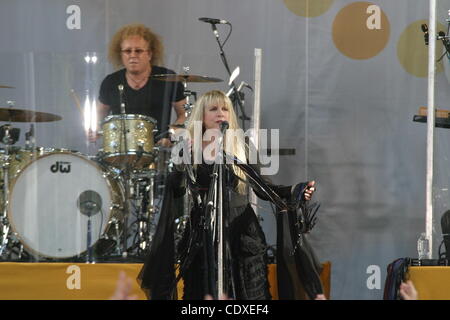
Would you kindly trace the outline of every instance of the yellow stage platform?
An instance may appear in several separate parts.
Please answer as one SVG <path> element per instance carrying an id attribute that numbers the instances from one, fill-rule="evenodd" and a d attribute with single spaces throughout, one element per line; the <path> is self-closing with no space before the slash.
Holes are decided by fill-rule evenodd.
<path id="1" fill-rule="evenodd" d="M 102 263 L 94 264 L 72 263 L 6 263 L 0 263 L 0 300 L 107 300 L 113 294 L 120 271 L 124 271 L 131 278 L 135 280 L 143 264 L 126 264 Z M 269 280 L 271 284 L 271 292 L 274 300 L 278 298 L 276 282 L 276 265 L 269 265 Z M 325 263 L 321 278 L 324 282 L 326 295 L 329 296 L 330 263 Z M 137 282 L 133 283 L 133 293 L 138 295 L 139 299 L 146 299 Z M 180 294 L 182 291 L 182 283 L 178 288 Z"/>
<path id="2" fill-rule="evenodd" d="M 412 280 L 419 294 L 419 300 L 450 300 L 450 266 L 429 266 L 419 267 L 411 266 L 408 270 L 410 280 Z"/>

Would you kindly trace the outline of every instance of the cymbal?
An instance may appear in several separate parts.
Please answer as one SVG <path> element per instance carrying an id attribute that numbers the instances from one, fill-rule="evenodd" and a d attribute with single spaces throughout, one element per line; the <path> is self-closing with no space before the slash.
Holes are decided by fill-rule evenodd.
<path id="1" fill-rule="evenodd" d="M 13 88 L 15 87 L 4 85 L 0 85 L 0 88 Z"/>
<path id="2" fill-rule="evenodd" d="M 150 77 L 151 79 L 170 82 L 220 82 L 224 81 L 222 79 L 209 77 L 205 76 L 195 75 L 190 75 L 184 74 L 186 75 L 170 74 L 158 74 Z"/>
<path id="3" fill-rule="evenodd" d="M 19 109 L 14 109 L 6 107 L 0 107 L 0 121 L 15 122 L 47 122 L 61 120 L 63 117 L 49 113 L 35 111 Z"/>

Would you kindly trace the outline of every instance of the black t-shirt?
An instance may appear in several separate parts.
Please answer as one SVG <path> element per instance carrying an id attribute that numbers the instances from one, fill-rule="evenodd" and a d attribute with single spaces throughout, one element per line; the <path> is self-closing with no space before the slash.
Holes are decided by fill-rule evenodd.
<path id="1" fill-rule="evenodd" d="M 118 87 L 121 83 L 124 87 L 123 94 L 123 99 L 126 114 L 139 114 L 152 117 L 157 121 L 157 126 L 160 133 L 168 130 L 172 107 L 172 102 L 176 102 L 184 99 L 184 91 L 182 83 L 156 80 L 149 79 L 143 88 L 136 90 L 130 87 L 127 83 L 124 68 L 109 75 L 102 81 L 99 94 L 99 101 L 111 107 L 111 114 L 120 114 L 120 96 Z M 162 74 L 175 74 L 173 71 L 163 67 L 156 66 L 152 66 L 152 70 L 151 75 Z"/>

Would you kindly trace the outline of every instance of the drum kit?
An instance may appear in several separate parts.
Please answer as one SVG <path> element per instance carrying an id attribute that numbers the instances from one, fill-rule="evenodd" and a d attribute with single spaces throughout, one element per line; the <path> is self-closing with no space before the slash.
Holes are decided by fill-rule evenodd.
<path id="1" fill-rule="evenodd" d="M 72 150 L 36 147 L 34 141 L 34 123 L 58 121 L 63 117 L 48 113 L 8 107 L 0 107 L 0 121 L 7 123 L 0 127 L 0 143 L 5 145 L 0 150 L 0 261 L 45 261 L 49 262 L 84 261 L 89 263 L 100 262 L 142 261 L 149 249 L 155 232 L 163 197 L 166 177 L 172 169 L 170 158 L 170 148 L 155 146 L 154 135 L 157 130 L 156 120 L 147 116 L 135 114 L 109 115 L 102 122 L 103 145 L 96 156 L 88 156 Z M 155 80 L 180 82 L 184 85 L 186 101 L 185 110 L 188 117 L 192 108 L 188 98 L 193 94 L 187 88 L 187 82 L 218 82 L 223 80 L 203 76 L 170 74 L 152 76 Z M 11 125 L 15 122 L 30 123 L 30 131 L 25 134 L 25 147 L 15 146 L 21 131 Z M 186 212 L 180 215 L 177 231 L 184 222 Z M 1 84 L 0 88 L 13 88 Z"/>

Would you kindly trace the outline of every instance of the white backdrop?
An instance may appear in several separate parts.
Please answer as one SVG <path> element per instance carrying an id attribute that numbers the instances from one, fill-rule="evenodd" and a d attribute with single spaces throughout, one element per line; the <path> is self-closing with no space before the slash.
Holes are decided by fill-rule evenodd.
<path id="1" fill-rule="evenodd" d="M 419 21 L 428 19 L 428 2 L 421 0 L 381 0 L 368 2 L 344 0 L 245 0 L 127 0 L 63 0 L 0 0 L 0 85 L 11 85 L 16 89 L 0 89 L 0 107 L 8 100 L 16 100 L 16 107 L 54 113 L 64 118 L 58 122 L 36 124 L 37 145 L 73 149 L 92 156 L 99 146 L 89 146 L 84 137 L 82 119 L 71 92 L 81 97 L 88 91 L 95 96 L 101 79 L 113 70 L 106 60 L 107 43 L 114 31 L 126 23 L 143 22 L 163 37 L 166 50 L 166 66 L 179 73 L 188 65 L 191 73 L 228 79 L 210 25 L 197 20 L 200 16 L 225 19 L 232 23 L 233 32 L 225 48 L 231 67 L 240 66 L 242 72 L 237 81 L 253 82 L 253 48 L 262 48 L 262 128 L 280 128 L 280 148 L 296 148 L 295 156 L 281 156 L 280 171 L 273 179 L 278 184 L 293 184 L 312 178 L 319 184 L 316 198 L 321 204 L 317 225 L 310 237 L 321 261 L 332 261 L 332 299 L 381 299 L 387 264 L 400 257 L 416 257 L 416 239 L 425 227 L 425 188 L 426 124 L 412 122 L 413 115 L 427 102 L 426 55 Z M 436 188 L 439 198 L 436 202 L 436 218 L 448 208 L 448 129 L 438 129 L 437 133 Z M 448 83 L 442 65 L 437 77 L 437 108 L 448 109 L 449 97 Z M 273 220 L 267 204 L 262 204 L 263 226 L 270 244 L 274 244 L 276 238 Z M 200 93 L 215 88 L 227 90 L 226 81 L 219 84 L 193 84 L 191 89 Z M 449 4 L 440 1 L 439 20 L 444 27 Z M 83 57 L 94 52 L 99 62 L 88 69 Z M 228 27 L 219 24 L 220 35 L 223 42 Z M 19 144 L 23 144 L 23 133 L 29 129 L 29 124 L 17 124 L 23 129 Z M 251 110 L 252 94 L 247 92 L 247 108 Z M 435 232 L 441 233 L 438 223 Z M 368 24 L 357 25 L 360 20 Z M 345 14 L 353 19 L 344 19 Z"/>

